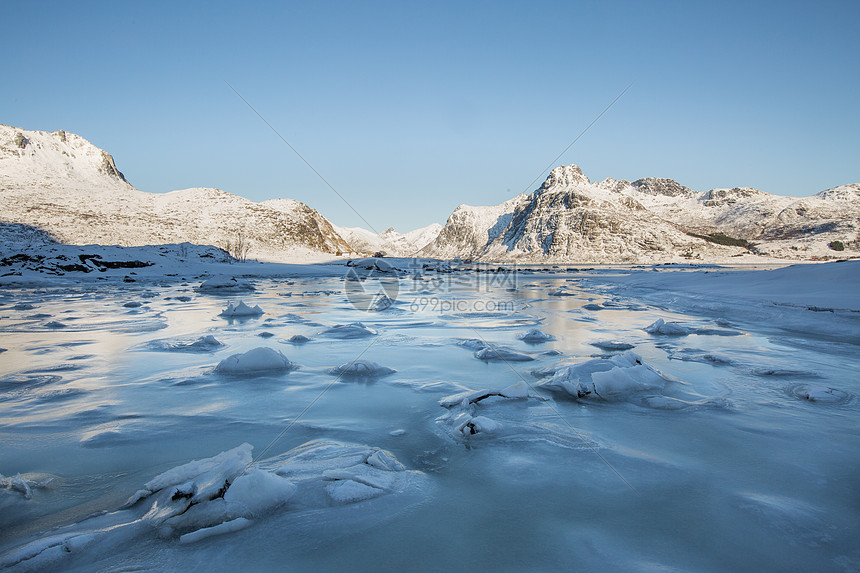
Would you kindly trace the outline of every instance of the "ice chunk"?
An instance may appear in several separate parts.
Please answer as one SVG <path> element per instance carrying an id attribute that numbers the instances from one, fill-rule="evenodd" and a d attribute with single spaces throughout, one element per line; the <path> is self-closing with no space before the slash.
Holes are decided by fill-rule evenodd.
<path id="1" fill-rule="evenodd" d="M 517 336 L 518 339 L 528 343 L 540 343 L 555 340 L 555 337 L 542 331 L 537 327 Z"/>
<path id="2" fill-rule="evenodd" d="M 474 338 L 467 339 L 462 339 L 457 342 L 457 345 L 468 349 L 473 351 L 477 351 L 485 348 L 488 346 L 487 343 L 482 340 Z"/>
<path id="3" fill-rule="evenodd" d="M 603 350 L 612 351 L 619 351 L 628 350 L 634 348 L 634 345 L 631 344 L 613 340 L 609 341 L 599 341 L 590 343 L 591 345 Z"/>
<path id="4" fill-rule="evenodd" d="M 394 301 L 386 295 L 382 293 L 378 293 L 374 298 L 370 304 L 367 310 L 378 311 L 383 311 L 391 307 L 394 303 Z"/>
<path id="5" fill-rule="evenodd" d="M 329 370 L 330 374 L 343 377 L 361 377 L 365 378 L 376 377 L 380 377 L 392 374 L 396 371 L 369 360 L 354 360 L 354 361 L 340 365 Z"/>
<path id="6" fill-rule="evenodd" d="M 742 335 L 740 331 L 733 330 L 702 327 L 690 327 L 677 322 L 666 322 L 661 318 L 643 329 L 650 334 L 670 336 L 683 336 L 691 334 L 706 335 L 729 336 L 735 336 Z"/>
<path id="7" fill-rule="evenodd" d="M 325 489 L 327 494 L 333 502 L 344 504 L 352 503 L 377 497 L 385 493 L 384 490 L 361 483 L 350 480 L 338 480 L 327 483 Z"/>
<path id="8" fill-rule="evenodd" d="M 32 490 L 44 488 L 54 479 L 50 478 L 40 480 L 32 479 L 24 477 L 19 473 L 14 476 L 6 477 L 0 474 L 0 488 L 4 488 L 8 490 L 22 494 L 23 498 L 28 500 L 32 498 Z"/>
<path id="9" fill-rule="evenodd" d="M 561 368 L 551 378 L 540 383 L 541 387 L 566 393 L 576 398 L 598 398 L 610 400 L 623 398 L 638 392 L 661 390 L 668 380 L 656 370 L 644 364 L 638 354 L 628 351 L 607 359 L 593 359 L 580 364 Z"/>
<path id="10" fill-rule="evenodd" d="M 227 318 L 238 317 L 249 317 L 262 315 L 264 312 L 258 305 L 251 307 L 246 304 L 241 300 L 236 306 L 232 302 L 218 315 Z"/>
<path id="11" fill-rule="evenodd" d="M 322 332 L 323 335 L 333 338 L 342 339 L 350 339 L 361 338 L 370 336 L 374 336 L 378 333 L 372 329 L 367 327 L 360 322 L 349 323 L 351 324 L 340 325 L 336 325 L 327 329 Z"/>
<path id="12" fill-rule="evenodd" d="M 224 500 L 230 504 L 238 504 L 243 507 L 245 515 L 258 516 L 271 509 L 286 503 L 295 493 L 297 488 L 293 483 L 282 477 L 272 473 L 256 469 L 248 471 L 234 480 L 224 494 Z"/>
<path id="13" fill-rule="evenodd" d="M 242 445 L 209 458 L 192 461 L 162 473 L 146 483 L 142 491 L 152 493 L 176 485 L 194 483 L 194 479 L 205 474 L 210 474 L 216 470 L 228 472 L 224 475 L 225 480 L 233 478 L 251 463 L 251 454 L 253 447 L 247 443 L 243 443 Z M 125 505 L 130 505 L 135 502 L 134 497 L 140 499 L 147 496 L 138 497 L 139 492 Z"/>
<path id="14" fill-rule="evenodd" d="M 203 282 L 198 288 L 198 291 L 211 294 L 228 294 L 247 291 L 253 291 L 254 287 L 246 280 L 241 278 L 222 276 L 215 276 Z"/>
<path id="15" fill-rule="evenodd" d="M 206 335 L 200 337 L 193 341 L 187 338 L 165 339 L 155 340 L 148 343 L 146 347 L 153 350 L 168 352 L 211 352 L 224 345 L 212 335 Z"/>
<path id="16" fill-rule="evenodd" d="M 548 292 L 548 296 L 563 297 L 572 296 L 576 296 L 577 293 L 569 291 L 567 286 L 562 286 L 554 290 Z"/>
<path id="17" fill-rule="evenodd" d="M 684 336 L 692 333 L 693 329 L 676 322 L 666 322 L 661 318 L 643 329 L 650 334 L 672 336 Z"/>
<path id="18" fill-rule="evenodd" d="M 456 423 L 455 428 L 456 431 L 466 437 L 482 433 L 491 433 L 496 432 L 502 427 L 499 423 L 483 415 L 473 416 L 467 413 L 463 413 L 454 419 Z"/>
<path id="19" fill-rule="evenodd" d="M 377 468 L 367 463 L 362 463 L 346 468 L 338 468 L 324 471 L 322 475 L 324 479 L 331 480 L 350 480 L 383 490 L 389 489 L 393 484 L 396 478 L 396 472 L 389 471 Z"/>
<path id="20" fill-rule="evenodd" d="M 492 396 L 515 399 L 523 399 L 528 398 L 528 388 L 524 382 L 520 381 L 512 385 L 500 390 L 470 390 L 442 398 L 438 403 L 442 406 L 448 408 L 458 405 L 474 404 Z"/>
<path id="21" fill-rule="evenodd" d="M 215 370 L 220 373 L 231 374 L 238 374 L 271 371 L 282 371 L 295 368 L 295 364 L 290 361 L 281 352 L 268 347 L 259 347 L 241 354 L 235 354 L 223 360 L 217 365 Z"/>
<path id="22" fill-rule="evenodd" d="M 367 458 L 366 463 L 376 468 L 388 471 L 404 471 L 405 467 L 388 451 L 380 449 L 377 449 Z M 403 435 L 401 434 L 396 434 L 392 433 L 392 435 Z"/>
<path id="23" fill-rule="evenodd" d="M 517 361 L 530 361 L 535 359 L 531 356 L 524 354 L 502 347 L 495 346 L 491 347 L 488 346 L 479 350 L 474 353 L 475 357 L 481 360 L 488 361 L 494 361 L 496 360 L 508 362 Z"/>
<path id="24" fill-rule="evenodd" d="M 190 544 L 212 536 L 239 531 L 251 525 L 252 521 L 241 517 L 210 527 L 202 528 L 193 532 L 185 534 L 180 536 L 180 544 Z"/>

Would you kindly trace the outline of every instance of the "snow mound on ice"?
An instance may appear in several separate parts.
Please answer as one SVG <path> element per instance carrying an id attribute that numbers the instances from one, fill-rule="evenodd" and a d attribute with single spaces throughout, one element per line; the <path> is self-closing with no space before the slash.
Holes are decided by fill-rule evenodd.
<path id="1" fill-rule="evenodd" d="M 238 374 L 271 371 L 280 371 L 293 369 L 296 365 L 289 360 L 281 352 L 268 347 L 257 347 L 247 352 L 239 354 L 235 354 L 221 361 L 216 367 L 217 372 L 229 374 Z"/>
<path id="2" fill-rule="evenodd" d="M 373 329 L 366 327 L 362 322 L 356 322 L 348 324 L 332 326 L 321 333 L 324 335 L 332 338 L 343 339 L 353 339 L 374 336 L 378 333 Z"/>
<path id="3" fill-rule="evenodd" d="M 381 365 L 375 362 L 367 360 L 354 360 L 354 361 L 334 367 L 329 370 L 330 374 L 343 377 L 368 378 L 387 376 L 397 371 Z"/>
<path id="4" fill-rule="evenodd" d="M 669 336 L 683 336 L 691 334 L 725 336 L 736 336 L 743 334 L 738 331 L 726 329 L 693 327 L 684 325 L 677 322 L 666 322 L 661 318 L 656 321 L 642 330 L 651 334 Z"/>
<path id="5" fill-rule="evenodd" d="M 466 348 L 470 350 L 475 351 L 481 350 L 487 347 L 487 343 L 482 340 L 474 338 L 470 338 L 468 339 L 459 339 L 456 345 Z"/>
<path id="6" fill-rule="evenodd" d="M 474 354 L 475 358 L 486 361 L 493 361 L 518 362 L 535 360 L 532 356 L 520 353 L 503 347 L 495 346 L 487 346 L 478 350 Z"/>
<path id="7" fill-rule="evenodd" d="M 210 352 L 224 345 L 212 335 L 206 335 L 200 337 L 193 341 L 187 338 L 167 339 L 154 340 L 146 344 L 146 347 L 151 350 L 169 352 Z"/>
<path id="8" fill-rule="evenodd" d="M 629 350 L 635 347 L 631 344 L 612 340 L 614 341 L 600 341 L 589 343 L 591 345 L 606 351 L 620 351 Z"/>
<path id="9" fill-rule="evenodd" d="M 607 400 L 621 399 L 639 392 L 662 390 L 668 379 L 655 369 L 643 363 L 641 357 L 633 352 L 628 351 L 607 359 L 593 359 L 580 364 L 561 368 L 548 380 L 539 383 L 542 388 L 566 393 L 576 398 L 595 398 Z"/>
<path id="10" fill-rule="evenodd" d="M 302 484 L 309 482 L 317 483 L 321 482 L 326 495 L 330 501 L 336 504 L 354 503 L 392 493 L 399 493 L 412 486 L 424 476 L 419 472 L 407 470 L 391 452 L 382 449 L 334 441 L 315 440 L 291 450 L 274 471 L 279 475 L 284 475 Z"/>
<path id="11" fill-rule="evenodd" d="M 518 335 L 517 338 L 522 341 L 529 343 L 540 343 L 555 340 L 555 337 L 542 331 L 538 328 L 534 328 L 524 333 Z"/>
<path id="12" fill-rule="evenodd" d="M 841 404 L 846 402 L 851 398 L 850 394 L 844 391 L 821 385 L 809 384 L 802 384 L 791 387 L 790 391 L 795 397 L 816 403 L 831 404 Z"/>
<path id="13" fill-rule="evenodd" d="M 249 317 L 262 315 L 264 312 L 258 305 L 251 307 L 246 304 L 241 300 L 236 306 L 232 302 L 218 315 L 224 317 Z"/>
<path id="14" fill-rule="evenodd" d="M 222 276 L 214 276 L 201 284 L 197 289 L 200 292 L 211 294 L 229 294 L 238 292 L 251 291 L 255 290 L 253 286 L 246 280 L 241 278 Z"/>

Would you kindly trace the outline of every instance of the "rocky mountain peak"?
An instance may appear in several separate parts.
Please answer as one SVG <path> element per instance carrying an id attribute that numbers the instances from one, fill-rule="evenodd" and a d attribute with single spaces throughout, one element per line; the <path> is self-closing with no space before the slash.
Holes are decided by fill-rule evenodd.
<path id="1" fill-rule="evenodd" d="M 648 177 L 636 180 L 631 185 L 639 192 L 651 195 L 660 195 L 669 197 L 690 196 L 696 195 L 696 192 L 687 187 L 680 184 L 672 179 Z"/>
<path id="2" fill-rule="evenodd" d="M 539 190 L 545 190 L 557 187 L 569 187 L 589 184 L 590 180 L 583 173 L 577 165 L 571 163 L 571 165 L 555 167 L 541 186 Z"/>

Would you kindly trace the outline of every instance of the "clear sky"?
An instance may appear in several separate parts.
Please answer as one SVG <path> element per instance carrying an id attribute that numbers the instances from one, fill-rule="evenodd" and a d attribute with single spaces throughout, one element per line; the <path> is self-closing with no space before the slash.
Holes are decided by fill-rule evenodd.
<path id="1" fill-rule="evenodd" d="M 747 185 L 776 194 L 804 196 L 860 178 L 860 2 L 459 2 L 49 2 L 29 0 L 2 3 L 3 47 L 0 122 L 28 129 L 75 132 L 111 153 L 130 181 L 142 191 L 161 192 L 192 187 L 216 187 L 256 200 L 286 196 L 305 202 L 339 225 L 366 226 L 225 84 L 234 86 L 379 232 L 391 225 L 401 231 L 445 220 L 457 204 L 496 204 L 540 184 L 528 185 L 629 84 L 631 88 L 557 163 L 577 163 L 592 180 L 670 177 L 696 190 Z"/>

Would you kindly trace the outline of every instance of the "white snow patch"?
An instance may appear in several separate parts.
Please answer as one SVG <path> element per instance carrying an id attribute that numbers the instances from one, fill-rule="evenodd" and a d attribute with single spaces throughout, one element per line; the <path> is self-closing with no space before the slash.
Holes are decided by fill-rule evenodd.
<path id="1" fill-rule="evenodd" d="M 235 354 L 221 361 L 216 367 L 217 372 L 228 374 L 238 374 L 271 371 L 282 371 L 294 368 L 295 364 L 279 351 L 266 347 L 258 347 L 241 354 Z"/>

